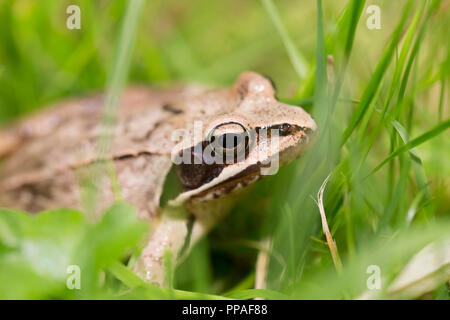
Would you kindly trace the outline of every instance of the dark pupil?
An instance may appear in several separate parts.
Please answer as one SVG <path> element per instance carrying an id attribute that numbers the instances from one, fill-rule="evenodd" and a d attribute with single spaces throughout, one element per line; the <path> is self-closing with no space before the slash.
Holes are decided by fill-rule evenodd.
<path id="1" fill-rule="evenodd" d="M 285 123 L 286 124 L 279 125 L 279 127 L 280 135 L 284 136 L 288 134 L 289 134 L 291 127 L 289 124 Z"/>
<path id="2" fill-rule="evenodd" d="M 228 133 L 229 134 L 224 134 L 219 137 L 219 144 L 224 148 L 229 149 L 233 149 L 235 148 L 242 143 L 243 136 L 242 134 Z"/>

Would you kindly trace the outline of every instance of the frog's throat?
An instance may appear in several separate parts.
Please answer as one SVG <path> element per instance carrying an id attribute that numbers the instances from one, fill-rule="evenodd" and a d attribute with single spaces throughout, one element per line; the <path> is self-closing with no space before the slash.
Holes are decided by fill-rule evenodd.
<path id="1" fill-rule="evenodd" d="M 181 205 L 190 199 L 201 198 L 209 194 L 213 194 L 216 192 L 214 191 L 223 190 L 220 195 L 224 195 L 229 193 L 236 189 L 239 184 L 246 185 L 256 180 L 260 177 L 260 169 L 264 166 L 260 163 L 255 164 L 251 164 L 227 178 L 221 181 L 216 179 L 209 182 L 196 189 L 186 191 L 178 195 L 176 199 L 170 200 L 168 204 L 170 205 L 177 206 Z"/>

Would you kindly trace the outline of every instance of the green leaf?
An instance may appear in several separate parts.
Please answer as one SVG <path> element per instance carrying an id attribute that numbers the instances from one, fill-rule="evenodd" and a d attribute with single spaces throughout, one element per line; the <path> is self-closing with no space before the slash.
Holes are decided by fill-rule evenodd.
<path id="1" fill-rule="evenodd" d="M 47 212 L 32 216 L 26 213 L 10 210 L 0 210 L 0 243 L 3 248 L 0 252 L 0 298 L 17 299 L 40 299 L 55 296 L 63 297 L 69 294 L 65 287 L 66 271 L 71 262 L 74 251 L 84 232 L 85 222 L 83 215 L 77 211 L 61 209 Z"/>
<path id="2" fill-rule="evenodd" d="M 95 280 L 98 276 L 99 271 L 107 267 L 122 257 L 126 252 L 131 253 L 133 248 L 142 240 L 149 227 L 142 221 L 137 219 L 137 215 L 133 207 L 124 202 L 119 202 L 107 211 L 99 223 L 88 227 L 84 238 L 79 245 L 74 260 L 74 264 L 79 265 L 82 269 L 84 275 L 83 280 L 83 286 L 92 289 L 95 287 Z"/>
<path id="3" fill-rule="evenodd" d="M 98 284 L 98 279 L 100 270 L 115 262 L 126 254 L 129 249 L 135 248 L 148 229 L 146 224 L 139 220 L 133 208 L 128 204 L 120 202 L 109 209 L 100 222 L 94 225 L 89 225 L 82 214 L 76 211 L 64 209 L 49 211 L 33 215 L 11 210 L 0 210 L 0 271 L 4 278 L 0 277 L 0 292 L 5 292 L 5 297 L 22 299 L 55 297 L 68 298 L 79 293 L 86 297 L 93 297 Z M 80 267 L 82 288 L 79 292 L 66 289 L 67 270 L 70 265 L 76 265 Z M 7 294 L 9 286 L 15 288 L 11 294 Z"/>

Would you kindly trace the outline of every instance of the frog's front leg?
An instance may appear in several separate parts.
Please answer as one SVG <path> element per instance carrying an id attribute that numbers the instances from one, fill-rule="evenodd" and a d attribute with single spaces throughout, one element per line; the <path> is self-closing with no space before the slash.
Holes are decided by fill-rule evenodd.
<path id="1" fill-rule="evenodd" d="M 160 221 L 153 232 L 146 246 L 143 250 L 135 265 L 134 270 L 140 277 L 149 282 L 154 283 L 162 287 L 166 286 L 166 269 L 164 259 L 167 250 L 169 251 L 176 266 L 176 259 L 180 251 L 185 244 L 186 238 L 188 235 L 188 219 L 183 216 L 163 215 Z"/>
<path id="2" fill-rule="evenodd" d="M 148 282 L 155 283 L 163 287 L 166 285 L 166 269 L 164 259 L 167 250 L 169 251 L 174 260 L 173 268 L 184 258 L 188 255 L 193 246 L 215 226 L 219 220 L 221 220 L 228 211 L 230 206 L 230 202 L 214 201 L 209 206 L 202 202 L 189 206 L 186 213 L 183 207 L 175 206 L 170 206 L 163 210 L 160 221 L 154 230 L 146 246 L 143 250 L 135 265 L 134 269 L 135 273 Z M 180 252 L 186 245 L 186 249 L 180 258 Z M 194 221 L 189 232 L 189 221 Z M 189 244 L 185 242 L 189 240 Z"/>

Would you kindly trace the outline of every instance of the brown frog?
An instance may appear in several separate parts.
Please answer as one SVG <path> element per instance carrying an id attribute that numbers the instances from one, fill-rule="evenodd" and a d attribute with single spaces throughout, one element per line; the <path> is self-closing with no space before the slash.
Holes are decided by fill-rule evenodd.
<path id="1" fill-rule="evenodd" d="M 252 72 L 244 72 L 230 89 L 206 90 L 195 86 L 170 90 L 154 90 L 146 88 L 129 88 L 123 93 L 117 117 L 109 159 L 114 165 L 118 183 L 124 199 L 137 209 L 139 217 L 152 223 L 153 231 L 134 268 L 135 272 L 148 281 L 164 285 L 163 256 L 168 249 L 176 258 L 184 246 L 189 247 L 210 230 L 226 213 L 242 189 L 264 175 L 275 173 L 269 169 L 294 159 L 304 151 L 317 127 L 312 117 L 301 108 L 280 103 L 274 96 L 274 87 L 268 78 Z M 0 133 L 0 156 L 4 157 L 0 174 L 0 206 L 11 207 L 33 212 L 64 207 L 84 209 L 80 182 L 85 178 L 87 169 L 98 163 L 96 144 L 101 128 L 103 95 L 62 102 L 59 106 L 25 119 L 14 127 Z M 160 208 L 160 198 L 167 175 L 172 166 L 176 166 L 179 179 L 185 189 L 164 208 Z M 100 191 L 98 202 L 101 210 L 111 205 L 115 200 L 109 177 L 97 182 Z"/>

